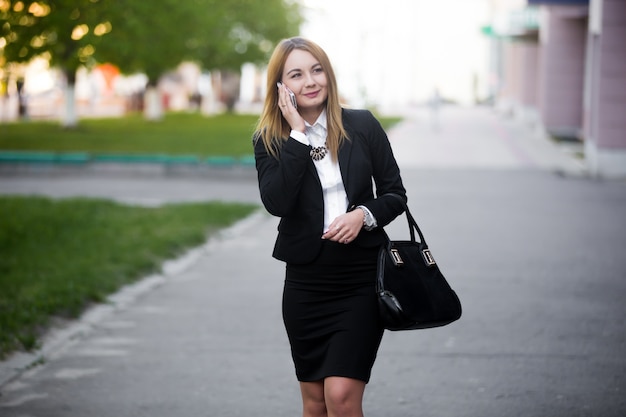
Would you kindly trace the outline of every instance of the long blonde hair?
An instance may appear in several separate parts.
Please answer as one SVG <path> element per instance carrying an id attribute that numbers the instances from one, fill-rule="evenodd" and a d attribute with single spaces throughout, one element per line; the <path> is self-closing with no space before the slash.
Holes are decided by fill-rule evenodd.
<path id="1" fill-rule="evenodd" d="M 296 37 L 283 40 L 276 46 L 269 61 L 267 69 L 267 92 L 262 113 L 256 127 L 257 134 L 256 139 L 260 137 L 269 153 L 277 159 L 281 146 L 289 137 L 291 128 L 282 115 L 278 106 L 278 92 L 275 84 L 281 80 L 287 58 L 294 49 L 298 49 L 311 53 L 319 62 L 326 75 L 328 95 L 326 103 L 327 131 L 327 138 L 326 145 L 333 160 L 337 160 L 338 151 L 342 143 L 348 136 L 342 122 L 342 108 L 340 103 L 336 79 L 330 60 L 324 50 L 314 42 L 300 37 Z"/>

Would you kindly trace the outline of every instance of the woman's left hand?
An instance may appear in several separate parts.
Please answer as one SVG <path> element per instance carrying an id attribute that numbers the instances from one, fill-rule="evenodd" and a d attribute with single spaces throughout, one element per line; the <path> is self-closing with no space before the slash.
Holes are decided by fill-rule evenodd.
<path id="1" fill-rule="evenodd" d="M 322 239 L 327 239 L 336 242 L 347 244 L 354 240 L 363 226 L 364 214 L 363 210 L 359 209 L 355 209 L 355 210 L 345 213 L 337 217 L 330 225 L 328 230 L 322 235 Z"/>

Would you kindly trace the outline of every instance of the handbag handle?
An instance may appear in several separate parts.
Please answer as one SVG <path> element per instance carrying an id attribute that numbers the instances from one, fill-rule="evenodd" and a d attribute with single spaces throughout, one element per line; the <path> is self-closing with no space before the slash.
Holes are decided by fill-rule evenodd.
<path id="1" fill-rule="evenodd" d="M 391 196 L 399 200 L 402 204 L 404 208 L 410 233 L 411 242 L 415 243 L 416 241 L 415 231 L 417 231 L 419 238 L 421 243 L 427 247 L 426 243 L 425 238 L 413 216 L 410 211 L 405 201 L 400 195 L 392 193 L 388 193 L 383 196 Z M 388 235 L 387 238 L 389 240 Z"/>
<path id="2" fill-rule="evenodd" d="M 418 225 L 411 213 L 406 203 L 402 197 L 396 194 L 390 193 L 384 195 L 390 195 L 400 200 L 404 208 L 409 228 L 411 240 L 411 244 L 417 244 L 415 234 L 416 230 L 420 239 L 419 243 L 420 251 L 423 258 L 425 265 L 429 267 L 436 267 L 436 262 L 433 257 L 427 244 L 425 238 Z M 394 263 L 398 266 L 404 262 L 399 258 L 396 259 L 395 255 L 393 254 L 392 243 L 387 233 L 383 230 L 385 236 L 387 240 L 387 248 L 390 252 Z"/>

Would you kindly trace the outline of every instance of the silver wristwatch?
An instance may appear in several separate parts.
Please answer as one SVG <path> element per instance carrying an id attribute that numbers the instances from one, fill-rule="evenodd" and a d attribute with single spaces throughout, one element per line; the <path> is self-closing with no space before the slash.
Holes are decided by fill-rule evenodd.
<path id="1" fill-rule="evenodd" d="M 368 208 L 362 205 L 357 206 L 357 208 L 361 208 L 364 213 L 364 228 L 369 231 L 377 227 L 377 222 L 376 220 Z"/>

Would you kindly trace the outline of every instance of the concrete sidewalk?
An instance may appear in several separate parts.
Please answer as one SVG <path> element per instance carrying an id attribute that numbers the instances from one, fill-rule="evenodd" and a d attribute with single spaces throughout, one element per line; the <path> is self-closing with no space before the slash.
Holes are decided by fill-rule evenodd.
<path id="1" fill-rule="evenodd" d="M 574 153 L 582 150 L 582 145 L 558 143 L 549 139 L 546 133 L 537 128 L 497 113 L 493 109 L 486 107 L 443 106 L 435 117 L 428 108 L 414 108 L 409 110 L 404 121 L 390 132 L 390 138 L 399 164 L 402 168 L 437 169 L 479 169 L 508 170 L 531 169 L 545 170 L 578 176 L 586 175 L 584 161 Z"/>
<path id="2" fill-rule="evenodd" d="M 590 180 L 575 158 L 516 123 L 483 109 L 443 108 L 436 131 L 426 113 L 416 109 L 390 136 L 409 195 L 409 205 L 421 226 L 436 259 L 463 302 L 464 314 L 460 321 L 441 329 L 386 333 L 365 399 L 365 415 L 390 417 L 623 416 L 626 411 L 625 304 L 626 248 L 626 183 Z M 167 267 L 162 275 L 151 277 L 113 297 L 109 305 L 96 308 L 44 346 L 45 362 L 0 387 L 0 415 L 5 417 L 151 416 L 300 416 L 300 401 L 280 312 L 283 264 L 270 258 L 277 220 L 260 211 Z M 79 195 L 86 190 L 100 190 L 99 196 L 153 203 L 212 197 L 253 202 L 254 181 L 234 181 L 221 188 L 211 182 L 164 178 L 127 179 L 136 192 L 124 191 L 124 179 L 19 178 L 2 178 L 0 193 L 28 185 L 28 192 L 57 196 Z M 404 218 L 398 218 L 387 230 L 392 237 L 406 237 Z M 0 372 L 14 372 L 17 361 Z M 185 193 L 174 191 L 184 185 Z"/>

